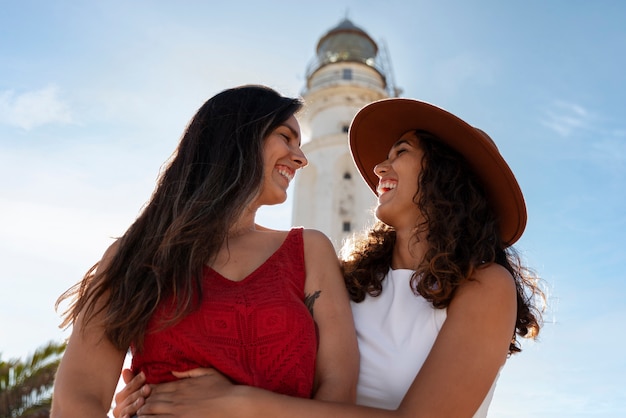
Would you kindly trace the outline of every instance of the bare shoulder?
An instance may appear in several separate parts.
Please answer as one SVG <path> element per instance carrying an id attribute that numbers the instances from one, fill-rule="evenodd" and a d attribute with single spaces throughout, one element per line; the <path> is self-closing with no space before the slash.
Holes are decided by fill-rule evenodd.
<path id="1" fill-rule="evenodd" d="M 119 239 L 116 239 L 105 251 L 103 255 L 102 260 L 104 260 L 112 258 L 117 252 L 119 248 L 120 242 L 119 244 Z"/>
<path id="2" fill-rule="evenodd" d="M 315 229 L 303 228 L 303 234 L 305 238 L 306 239 L 310 239 L 326 241 L 326 242 L 330 243 L 330 240 L 324 233 L 320 231 Z"/>
<path id="3" fill-rule="evenodd" d="M 475 271 L 472 279 L 464 282 L 459 287 L 448 307 L 448 320 L 456 324 L 458 328 L 481 336 L 488 346 L 500 347 L 503 353 L 507 352 L 511 337 L 514 331 L 517 312 L 517 292 L 514 279 L 507 269 L 497 264 L 489 264 Z"/>
<path id="4" fill-rule="evenodd" d="M 500 265 L 493 263 L 476 270 L 471 280 L 466 281 L 461 284 L 457 290 L 449 306 L 448 313 L 454 315 L 458 312 L 462 317 L 469 312 L 475 312 L 493 319 L 499 317 L 503 319 L 510 316 L 514 317 L 517 309 L 517 292 L 514 280 L 510 272 Z"/>
<path id="5" fill-rule="evenodd" d="M 465 282 L 459 287 L 459 293 L 466 293 L 473 294 L 477 297 L 483 296 L 489 298 L 500 296 L 503 297 L 515 297 L 516 291 L 515 283 L 511 274 L 507 269 L 500 265 L 495 263 L 490 264 L 480 268 L 475 271 L 472 279 Z"/>
<path id="6" fill-rule="evenodd" d="M 310 244 L 311 245 L 319 245 L 329 247 L 334 249 L 332 243 L 328 237 L 322 232 L 318 230 L 312 229 L 303 229 L 303 238 L 306 245 Z"/>
<path id="7" fill-rule="evenodd" d="M 332 282 L 340 282 L 343 287 L 338 258 L 331 241 L 325 234 L 320 231 L 312 229 L 304 229 L 303 234 L 305 263 L 307 272 L 307 290 L 313 287 L 320 286 L 328 279 Z"/>
<path id="8" fill-rule="evenodd" d="M 111 262 L 113 258 L 117 253 L 119 248 L 119 239 L 116 239 L 105 251 L 101 259 L 98 264 L 98 269 L 102 270 L 108 266 Z"/>

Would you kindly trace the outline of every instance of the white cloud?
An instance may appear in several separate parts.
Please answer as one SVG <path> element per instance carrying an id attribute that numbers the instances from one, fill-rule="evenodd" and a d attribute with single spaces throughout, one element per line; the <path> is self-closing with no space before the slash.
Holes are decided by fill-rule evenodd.
<path id="1" fill-rule="evenodd" d="M 614 179 L 622 179 L 624 171 L 624 162 L 626 158 L 626 131 L 623 127 L 623 120 L 612 120 L 611 114 L 604 114 L 599 111 L 594 111 L 576 103 L 560 100 L 555 100 L 545 108 L 541 117 L 540 123 L 558 135 L 554 137 L 568 140 L 568 146 L 560 150 L 560 158 L 568 158 L 593 163 L 604 172 L 612 172 L 611 177 L 605 179 L 605 182 Z"/>
<path id="2" fill-rule="evenodd" d="M 563 137 L 569 137 L 573 132 L 590 127 L 593 118 L 590 112 L 580 105 L 573 103 L 560 100 L 556 100 L 552 105 L 545 113 L 545 118 L 541 123 Z"/>
<path id="3" fill-rule="evenodd" d="M 42 89 L 17 94 L 13 91 L 8 91 L 0 92 L 0 123 L 19 127 L 25 130 L 30 130 L 37 127 L 48 124 L 67 124 L 72 123 L 72 116 L 69 105 L 63 102 L 59 96 L 59 90 L 57 86 L 50 85 Z"/>

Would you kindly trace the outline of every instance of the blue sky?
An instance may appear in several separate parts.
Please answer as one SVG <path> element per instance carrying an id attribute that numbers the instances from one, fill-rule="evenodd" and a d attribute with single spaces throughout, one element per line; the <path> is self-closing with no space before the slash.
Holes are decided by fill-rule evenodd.
<path id="1" fill-rule="evenodd" d="M 511 358 L 501 374 L 490 416 L 498 417 L 626 417 L 625 323 L 626 139 L 626 4 L 618 0 L 530 0 L 522 2 L 442 0 L 381 1 L 249 2 L 234 0 L 216 6 L 204 1 L 0 1 L 0 19 L 0 277 L 3 293 L 0 309 L 0 351 L 3 359 L 25 356 L 49 340 L 60 340 L 68 335 L 57 328 L 60 317 L 54 310 L 54 301 L 98 259 L 111 240 L 127 228 L 151 194 L 159 169 L 174 149 L 186 122 L 207 98 L 225 88 L 247 83 L 267 84 L 287 95 L 300 95 L 305 83 L 305 72 L 319 38 L 346 15 L 388 49 L 396 84 L 403 89 L 403 95 L 440 105 L 488 132 L 512 167 L 525 194 L 529 216 L 528 228 L 516 247 L 546 281 L 550 291 L 550 307 L 539 343 L 524 343 L 524 353 Z M 262 212 L 260 220 L 269 227 L 289 228 L 290 202 Z"/>

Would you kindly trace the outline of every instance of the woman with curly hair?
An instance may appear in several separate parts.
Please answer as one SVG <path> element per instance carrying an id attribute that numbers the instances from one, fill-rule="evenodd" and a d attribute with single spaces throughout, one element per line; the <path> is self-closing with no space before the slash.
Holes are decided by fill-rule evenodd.
<path id="1" fill-rule="evenodd" d="M 55 379 L 51 417 L 104 417 L 109 412 L 126 353 L 131 347 L 133 371 L 153 384 L 177 380 L 183 372 L 200 367 L 213 367 L 235 382 L 291 396 L 353 403 L 358 370 L 358 351 L 347 292 L 343 284 L 339 265 L 331 241 L 319 231 L 297 228 L 286 231 L 271 230 L 256 224 L 256 211 L 262 206 L 284 203 L 291 178 L 308 163 L 301 149 L 300 127 L 294 115 L 302 106 L 300 99 L 284 97 L 265 86 L 248 85 L 222 91 L 204 103 L 187 126 L 176 151 L 159 180 L 151 200 L 123 236 L 112 244 L 101 259 L 78 284 L 59 298 L 73 301 L 63 323 L 74 327 Z"/>
<path id="2" fill-rule="evenodd" d="M 360 110 L 350 127 L 350 146 L 355 163 L 367 184 L 377 194 L 376 223 L 371 230 L 345 247 L 342 258 L 345 282 L 351 297 L 361 359 L 356 405 L 296 399 L 228 382 L 215 370 L 197 370 L 188 375 L 196 378 L 183 380 L 171 386 L 141 387 L 141 378 L 128 384 L 126 404 L 144 404 L 138 415 L 185 417 L 452 417 L 485 417 L 492 398 L 498 375 L 508 356 L 521 351 L 519 338 L 536 338 L 541 324 L 541 312 L 537 304 L 543 296 L 536 276 L 522 264 L 512 246 L 525 230 L 527 216 L 523 195 L 513 174 L 489 136 L 441 108 L 412 99 L 395 98 L 374 102 Z"/>

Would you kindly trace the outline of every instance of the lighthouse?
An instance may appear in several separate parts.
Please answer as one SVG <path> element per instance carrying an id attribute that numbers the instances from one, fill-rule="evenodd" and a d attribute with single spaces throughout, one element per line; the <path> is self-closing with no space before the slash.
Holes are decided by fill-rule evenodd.
<path id="1" fill-rule="evenodd" d="M 344 239 L 353 233 L 363 229 L 372 223 L 376 197 L 361 178 L 351 159 L 348 141 L 348 131 L 351 120 L 360 108 L 373 101 L 398 95 L 391 74 L 391 70 L 385 47 L 381 48 L 366 32 L 346 18 L 322 36 L 317 43 L 316 54 L 306 70 L 306 85 L 302 94 L 306 105 L 299 116 L 304 142 L 302 148 L 308 159 L 308 166 L 297 174 L 295 183 L 292 216 L 292 224 L 320 230 L 330 238 L 336 248 L 340 247 Z"/>

